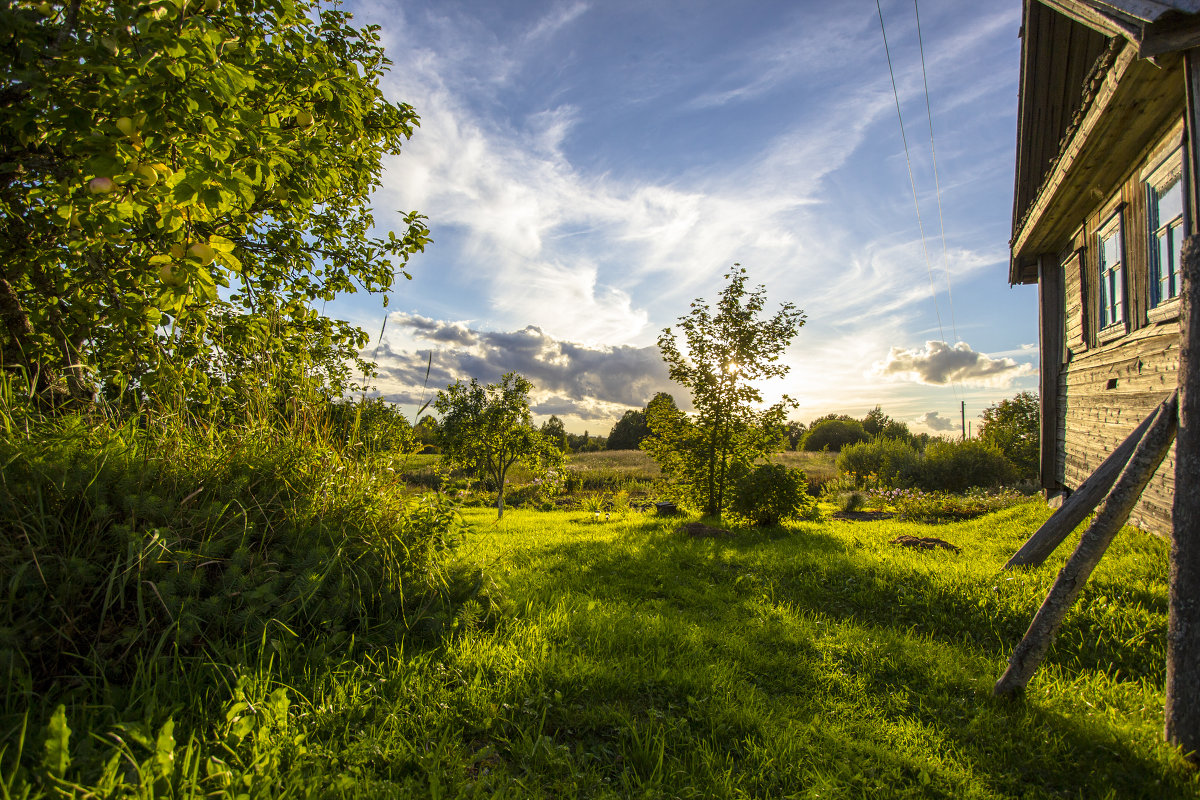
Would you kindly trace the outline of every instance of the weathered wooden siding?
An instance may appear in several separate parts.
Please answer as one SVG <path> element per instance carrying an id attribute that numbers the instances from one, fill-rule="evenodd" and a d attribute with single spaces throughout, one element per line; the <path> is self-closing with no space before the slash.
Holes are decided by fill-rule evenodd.
<path id="1" fill-rule="evenodd" d="M 1168 121 L 1157 140 L 1130 163 L 1129 172 L 1120 184 L 1095 193 L 1095 206 L 1061 257 L 1065 303 L 1064 332 L 1066 350 L 1059 380 L 1058 428 L 1060 447 L 1055 470 L 1066 487 L 1074 490 L 1175 387 L 1179 355 L 1178 318 L 1148 313 L 1149 237 L 1143 169 L 1171 152 L 1178 127 L 1177 119 Z M 1121 210 L 1124 229 L 1125 332 L 1115 338 L 1098 330 L 1098 232 L 1116 208 Z M 1131 524 L 1159 535 L 1170 536 L 1175 452 L 1172 448 L 1131 517 Z"/>

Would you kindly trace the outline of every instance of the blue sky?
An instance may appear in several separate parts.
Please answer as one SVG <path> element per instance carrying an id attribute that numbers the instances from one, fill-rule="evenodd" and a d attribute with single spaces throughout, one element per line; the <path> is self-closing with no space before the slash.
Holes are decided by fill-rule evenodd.
<path id="1" fill-rule="evenodd" d="M 792 417 L 804 421 L 835 410 L 860 416 L 876 405 L 920 431 L 957 431 L 960 400 L 973 418 L 987 405 L 1025 389 L 1036 390 L 1036 289 L 1007 286 L 1021 3 L 921 0 L 920 9 L 945 235 L 943 250 L 913 2 L 882 3 L 928 248 L 922 246 L 875 2 L 844 2 L 388 1 L 350 3 L 359 23 L 376 23 L 394 66 L 383 83 L 389 98 L 414 105 L 422 124 L 402 154 L 388 161 L 375 206 L 380 229 L 401 224 L 399 211 L 417 209 L 428 216 L 434 242 L 390 298 L 387 328 L 377 350 L 380 394 L 406 404 L 421 398 L 428 355 L 434 353 L 427 393 L 459 377 L 493 381 L 512 368 L 534 381 L 534 413 L 560 415 L 570 430 L 605 433 L 626 408 L 639 407 L 658 389 L 686 393 L 668 384 L 654 341 L 697 297 L 714 298 L 733 262 L 742 263 L 773 303 L 789 300 L 808 317 L 788 352 L 789 376 L 762 387 L 769 399 L 785 392 L 801 402 Z M 378 297 L 349 297 L 327 310 L 378 333 L 385 314 Z"/>

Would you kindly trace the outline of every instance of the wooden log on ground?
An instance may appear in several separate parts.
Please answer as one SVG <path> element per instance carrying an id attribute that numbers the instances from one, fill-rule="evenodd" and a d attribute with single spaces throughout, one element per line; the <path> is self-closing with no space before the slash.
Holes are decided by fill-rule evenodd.
<path id="1" fill-rule="evenodd" d="M 1157 411 L 1149 427 L 1113 488 L 1102 504 L 1093 522 L 1084 534 L 1077 548 L 1059 574 L 1023 638 L 1014 650 L 1007 669 L 994 688 L 995 695 L 1010 696 L 1022 692 L 1046 654 L 1065 616 L 1114 537 L 1127 520 L 1145 487 L 1165 457 L 1175 436 L 1177 425 L 1177 393 L 1173 393 Z"/>
<path id="2" fill-rule="evenodd" d="M 1181 349 L 1179 371 L 1179 430 L 1176 448 L 1172 543 L 1170 563 L 1164 736 L 1168 742 L 1179 747 L 1195 763 L 1200 763 L 1200 493 L 1196 492 L 1200 484 L 1200 235 L 1185 239 L 1182 261 L 1182 282 Z M 1189 60 L 1197 57 L 1189 51 Z"/>
<path id="3" fill-rule="evenodd" d="M 1111 488 L 1132 455 L 1138 443 L 1145 434 L 1155 416 L 1167 401 L 1165 399 L 1156 410 L 1142 421 L 1139 425 L 1062 504 L 1054 513 L 1005 564 L 1004 569 L 1041 565 L 1101 501 Z"/>

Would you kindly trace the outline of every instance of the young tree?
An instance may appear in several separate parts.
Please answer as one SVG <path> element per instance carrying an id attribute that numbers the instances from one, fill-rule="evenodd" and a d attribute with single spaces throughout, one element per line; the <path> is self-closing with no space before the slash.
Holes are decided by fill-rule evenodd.
<path id="1" fill-rule="evenodd" d="M 438 447 L 440 436 L 440 427 L 437 419 L 432 414 L 425 414 L 413 428 L 415 440 L 421 445 L 420 451 L 424 453 L 435 453 L 439 451 Z"/>
<path id="2" fill-rule="evenodd" d="M 428 242 L 427 231 L 415 211 L 402 218 L 402 233 L 373 238 L 369 197 L 380 181 L 382 156 L 397 153 L 418 122 L 412 107 L 386 100 L 379 80 L 388 63 L 373 28 L 355 29 L 340 6 L 308 0 L 160 0 L 144 3 L 98 2 L 7 3 L 0 7 L 0 65 L 6 78 L 0 92 L 0 358 L 5 369 L 22 371 L 41 400 L 88 399 L 98 390 L 116 397 L 169 391 L 199 406 L 237 398 L 245 389 L 260 390 L 267 377 L 283 394 L 304 383 L 324 384 L 338 397 L 365 363 L 356 358 L 367 336 L 351 323 L 326 318 L 315 309 L 343 291 L 387 292 L 410 258 Z"/>
<path id="3" fill-rule="evenodd" d="M 892 419 L 882 411 L 881 407 L 877 405 L 861 421 L 863 429 L 871 436 L 876 436 L 882 433 L 885 428 L 892 423 Z"/>
<path id="4" fill-rule="evenodd" d="M 441 443 L 443 454 L 452 465 L 476 475 L 490 477 L 496 483 L 498 520 L 503 515 L 506 473 L 513 464 L 521 462 L 536 470 L 561 465 L 562 453 L 555 444 L 533 426 L 529 406 L 530 381 L 514 373 L 506 373 L 499 384 L 479 385 L 474 378 L 469 384 L 457 381 L 438 394 L 434 406 L 441 415 Z"/>
<path id="5" fill-rule="evenodd" d="M 1035 480 L 1038 475 L 1040 457 L 1040 409 L 1039 398 L 1036 393 L 1026 391 L 988 407 L 983 412 L 983 420 L 978 436 L 980 440 L 1000 450 L 1016 469 L 1018 478 L 1025 480 Z"/>
<path id="6" fill-rule="evenodd" d="M 759 408 L 763 398 L 755 383 L 786 374 L 788 368 L 778 360 L 804 321 L 804 314 L 785 302 L 771 319 L 758 319 L 766 304 L 765 286 L 748 292 L 746 270 L 738 264 L 724 276 L 728 282 L 718 298 L 715 311 L 700 299 L 693 302 L 689 313 L 678 320 L 687 347 L 681 351 L 672 328 L 665 328 L 657 341 L 672 379 L 691 390 L 695 415 L 692 420 L 664 413 L 647 414 L 654 435 L 643 444 L 665 471 L 679 477 L 706 514 L 720 514 L 724 508 L 735 464 L 748 466 L 765 456 L 780 439 L 773 434 L 783 423 L 787 409 L 795 404 L 788 398 L 764 410 Z M 663 421 L 661 429 L 653 425 L 660 417 Z"/>
<path id="7" fill-rule="evenodd" d="M 865 431 L 861 422 L 853 419 L 824 418 L 812 425 L 801 446 L 807 451 L 820 451 L 824 450 L 839 451 L 845 446 L 870 440 L 870 435 Z"/>
<path id="8" fill-rule="evenodd" d="M 786 423 L 785 432 L 787 441 L 788 449 L 793 451 L 799 449 L 802 440 L 807 432 L 807 426 L 802 422 L 791 420 Z"/>
<path id="9" fill-rule="evenodd" d="M 650 433 L 647 421 L 648 405 L 640 411 L 634 410 L 626 411 L 622 418 L 614 425 L 607 438 L 605 449 L 610 450 L 627 450 L 638 449 L 643 441 Z M 669 402 L 671 406 L 675 405 L 673 397 L 665 392 L 658 392 L 650 402 Z"/>
<path id="10" fill-rule="evenodd" d="M 621 419 L 616 422 L 607 437 L 606 450 L 626 450 L 637 449 L 641 442 L 649 432 L 646 423 L 645 412 L 631 409 L 625 412 Z"/>
<path id="11" fill-rule="evenodd" d="M 548 439 L 561 451 L 565 453 L 569 450 L 565 428 L 560 418 L 553 414 L 541 427 L 541 433 Z"/>

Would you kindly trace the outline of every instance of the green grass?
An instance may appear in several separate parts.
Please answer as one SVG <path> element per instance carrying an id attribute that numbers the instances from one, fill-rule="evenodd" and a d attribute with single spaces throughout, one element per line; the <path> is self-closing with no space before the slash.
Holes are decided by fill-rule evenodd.
<path id="1" fill-rule="evenodd" d="M 159 786 L 265 796 L 426 797 L 1047 797 L 1200 797 L 1196 776 L 1161 742 L 1167 548 L 1161 541 L 1129 529 L 1120 536 L 1069 616 L 1048 659 L 1020 703 L 993 699 L 990 691 L 1071 545 L 1041 569 L 1009 574 L 999 567 L 1049 512 L 1033 502 L 965 523 L 931 527 L 913 523 L 809 523 L 716 539 L 691 539 L 673 530 L 677 522 L 634 513 L 606 525 L 583 513 L 510 510 L 499 523 L 487 508 L 463 511 L 469 529 L 456 554 L 454 590 L 442 605 L 428 607 L 400 642 L 368 639 L 331 650 L 281 637 L 260 648 L 249 642 L 242 661 L 159 670 L 129 692 L 87 704 L 69 702 L 65 720 L 86 745 L 64 776 L 98 788 L 105 770 L 148 793 L 163 762 L 155 757 L 166 718 L 174 716 L 174 774 Z M 886 543 L 901 533 L 939 536 L 963 548 L 962 555 L 907 550 Z M 40 760 L 51 704 L 31 705 L 26 746 Z M 147 735 L 144 747 L 126 732 L 139 724 Z M 196 774 L 191 782 L 178 776 L 185 761 Z M 0 784 L 19 788 L 9 771 Z"/>

